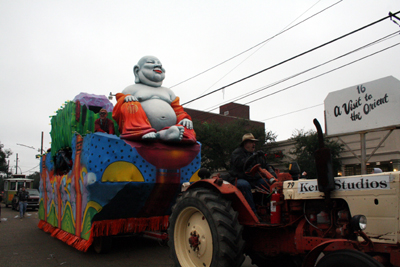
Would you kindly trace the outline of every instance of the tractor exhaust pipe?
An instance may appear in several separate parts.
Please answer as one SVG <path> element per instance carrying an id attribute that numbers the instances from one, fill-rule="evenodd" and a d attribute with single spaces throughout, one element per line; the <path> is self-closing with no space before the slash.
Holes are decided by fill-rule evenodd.
<path id="1" fill-rule="evenodd" d="M 330 192 L 334 190 L 335 188 L 331 152 L 329 148 L 325 147 L 322 129 L 317 119 L 314 119 L 313 122 L 317 130 L 319 145 L 319 149 L 316 150 L 314 154 L 316 167 L 317 171 L 317 176 L 318 188 L 320 192 L 324 192 L 326 202 L 329 207 L 330 201 Z"/>

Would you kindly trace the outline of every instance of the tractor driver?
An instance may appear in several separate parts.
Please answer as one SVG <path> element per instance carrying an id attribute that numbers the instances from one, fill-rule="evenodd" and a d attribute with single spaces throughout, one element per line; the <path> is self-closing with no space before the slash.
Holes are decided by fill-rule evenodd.
<path id="1" fill-rule="evenodd" d="M 255 146 L 258 139 L 255 139 L 252 133 L 248 133 L 242 136 L 242 141 L 239 147 L 234 150 L 231 156 L 231 168 L 230 175 L 237 178 L 236 186 L 243 194 L 250 206 L 253 211 L 258 217 L 255 206 L 251 190 L 252 188 L 259 187 L 267 186 L 266 180 L 264 179 L 258 174 L 254 176 L 247 175 L 244 170 L 244 166 L 248 158 L 254 154 L 255 150 Z M 268 165 L 265 162 L 265 166 L 261 166 L 267 169 L 270 173 L 276 177 L 275 173 L 271 167 L 267 168 Z M 264 152 L 260 151 L 255 152 L 261 156 L 264 156 Z"/>

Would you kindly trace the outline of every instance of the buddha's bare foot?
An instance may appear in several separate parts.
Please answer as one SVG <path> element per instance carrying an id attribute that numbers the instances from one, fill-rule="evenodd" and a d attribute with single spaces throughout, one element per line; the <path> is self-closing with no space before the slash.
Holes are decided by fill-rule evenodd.
<path id="1" fill-rule="evenodd" d="M 151 133 L 148 133 L 142 136 L 142 139 L 157 139 L 159 138 L 159 134 L 154 132 L 149 132 Z"/>
<path id="2" fill-rule="evenodd" d="M 171 127 L 165 130 L 162 130 L 158 132 L 159 136 L 160 139 L 166 141 L 181 141 L 183 137 L 184 129 L 184 127 L 182 126 L 171 126 Z"/>

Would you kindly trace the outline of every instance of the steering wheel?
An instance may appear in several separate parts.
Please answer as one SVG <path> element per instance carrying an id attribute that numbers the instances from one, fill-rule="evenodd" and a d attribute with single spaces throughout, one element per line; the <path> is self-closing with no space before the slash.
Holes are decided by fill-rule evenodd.
<path id="1" fill-rule="evenodd" d="M 258 153 L 256 153 L 252 155 L 245 161 L 244 167 L 243 165 L 243 170 L 245 173 L 249 171 L 254 165 L 259 164 L 262 166 L 265 164 L 265 158 L 264 154 Z"/>

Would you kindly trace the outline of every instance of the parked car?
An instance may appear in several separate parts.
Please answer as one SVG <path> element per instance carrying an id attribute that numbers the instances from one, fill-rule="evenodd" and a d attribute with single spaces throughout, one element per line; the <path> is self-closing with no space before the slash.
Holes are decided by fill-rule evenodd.
<path id="1" fill-rule="evenodd" d="M 27 209 L 30 209 L 34 210 L 39 208 L 39 198 L 40 198 L 38 189 L 33 189 L 27 188 L 26 191 L 28 191 L 29 195 Z M 12 200 L 12 209 L 19 211 L 19 205 L 18 194 L 15 194 Z"/>

